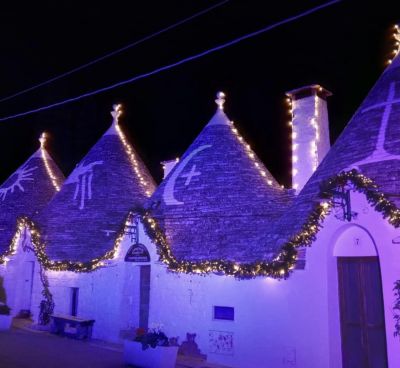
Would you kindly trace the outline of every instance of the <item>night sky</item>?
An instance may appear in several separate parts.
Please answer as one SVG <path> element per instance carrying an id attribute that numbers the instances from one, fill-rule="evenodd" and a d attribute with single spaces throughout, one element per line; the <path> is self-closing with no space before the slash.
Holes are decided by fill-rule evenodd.
<path id="1" fill-rule="evenodd" d="M 162 176 L 160 161 L 181 156 L 215 112 L 214 94 L 221 89 L 228 95 L 225 111 L 278 181 L 286 186 L 290 185 L 290 145 L 287 109 L 284 92 L 306 85 L 318 83 L 334 93 L 328 104 L 332 142 L 336 138 L 384 69 L 393 46 L 389 28 L 400 19 L 400 8 L 396 9 L 395 1 L 364 2 L 348 0 L 234 46 L 176 68 L 100 95 L 48 111 L 0 123 L 0 181 L 4 180 L 38 148 L 37 138 L 44 129 L 51 135 L 48 149 L 66 177 L 111 124 L 110 112 L 113 103 L 122 102 L 125 111 L 121 125 L 158 182 Z M 218 0 L 208 1 L 166 1 L 86 2 L 79 1 L 19 2 L 8 8 L 3 4 L 0 13 L 0 28 L 2 51 L 0 62 L 0 99 L 71 69 L 156 31 L 218 2 Z M 324 1 L 261 1 L 231 0 L 226 4 L 195 20 L 76 74 L 6 102 L 0 103 L 1 117 L 62 100 L 155 69 L 261 28 L 317 5 Z"/>

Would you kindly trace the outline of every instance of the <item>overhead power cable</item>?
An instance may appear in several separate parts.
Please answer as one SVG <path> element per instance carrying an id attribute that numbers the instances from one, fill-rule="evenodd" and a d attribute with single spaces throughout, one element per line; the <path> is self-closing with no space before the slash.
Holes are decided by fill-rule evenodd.
<path id="1" fill-rule="evenodd" d="M 44 81 L 38 84 L 22 90 L 6 97 L 0 99 L 0 103 L 7 101 L 24 94 L 32 91 L 73 74 L 89 67 L 111 57 L 136 46 L 142 43 L 184 24 L 209 12 L 214 9 L 219 7 L 225 4 L 231 0 L 224 0 L 220 2 L 194 14 L 169 26 L 162 29 L 146 36 L 140 39 L 95 59 L 82 65 L 72 69 L 57 76 Z"/>
<path id="2" fill-rule="evenodd" d="M 256 31 L 242 36 L 230 41 L 194 55 L 188 57 L 176 62 L 162 66 L 149 72 L 141 74 L 105 87 L 51 104 L 0 118 L 0 121 L 4 121 L 29 115 L 64 105 L 114 89 L 134 82 L 159 73 L 176 67 L 186 63 L 200 58 L 236 44 L 244 40 L 254 37 L 278 27 L 304 17 L 311 14 L 342 1 L 343 0 L 333 0 L 310 9 L 291 17 L 285 19 Z"/>

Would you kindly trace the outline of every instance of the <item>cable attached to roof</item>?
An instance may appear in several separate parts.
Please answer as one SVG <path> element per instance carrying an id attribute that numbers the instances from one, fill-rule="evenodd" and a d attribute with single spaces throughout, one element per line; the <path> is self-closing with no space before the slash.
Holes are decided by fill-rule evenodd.
<path id="1" fill-rule="evenodd" d="M 3 98 L 0 99 L 0 103 L 7 101 L 24 94 L 61 79 L 65 77 L 87 68 L 102 61 L 118 54 L 153 38 L 188 22 L 209 12 L 214 9 L 219 7 L 225 4 L 231 0 L 224 0 L 220 2 L 194 14 L 188 17 L 162 29 L 131 43 L 111 52 L 97 58 L 78 67 L 72 69 L 55 77 L 51 78 L 40 83 Z"/>
<path id="2" fill-rule="evenodd" d="M 176 67 L 186 63 L 200 58 L 236 44 L 244 40 L 254 37 L 278 27 L 304 17 L 318 11 L 342 1 L 343 0 L 333 0 L 310 9 L 291 17 L 285 19 L 256 31 L 242 36 L 230 41 L 207 50 L 180 60 L 174 63 L 168 64 L 153 70 L 113 84 L 96 90 L 92 91 L 70 98 L 45 106 L 19 113 L 3 117 L 0 118 L 0 121 L 4 121 L 16 118 L 30 115 L 74 102 L 120 87 L 159 73 Z"/>

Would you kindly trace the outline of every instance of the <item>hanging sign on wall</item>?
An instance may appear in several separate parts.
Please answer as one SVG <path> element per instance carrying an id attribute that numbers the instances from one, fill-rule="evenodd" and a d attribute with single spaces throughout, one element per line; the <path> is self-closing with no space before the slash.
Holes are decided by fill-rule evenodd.
<path id="1" fill-rule="evenodd" d="M 147 249 L 143 244 L 137 243 L 138 244 L 133 244 L 129 249 L 125 257 L 125 261 L 128 262 L 136 262 L 141 263 L 146 262 L 150 262 L 150 257 L 149 253 Z"/>

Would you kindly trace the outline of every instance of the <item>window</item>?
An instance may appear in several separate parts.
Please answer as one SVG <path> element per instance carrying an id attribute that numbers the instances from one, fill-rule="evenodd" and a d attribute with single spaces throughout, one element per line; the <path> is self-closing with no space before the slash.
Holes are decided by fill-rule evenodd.
<path id="1" fill-rule="evenodd" d="M 217 320 L 227 320 L 234 321 L 234 309 L 233 307 L 219 306 L 214 306 L 214 319 Z"/>
<path id="2" fill-rule="evenodd" d="M 75 287 L 72 287 L 71 290 L 71 307 L 70 314 L 73 316 L 77 316 L 78 308 L 78 304 L 79 288 Z"/>

